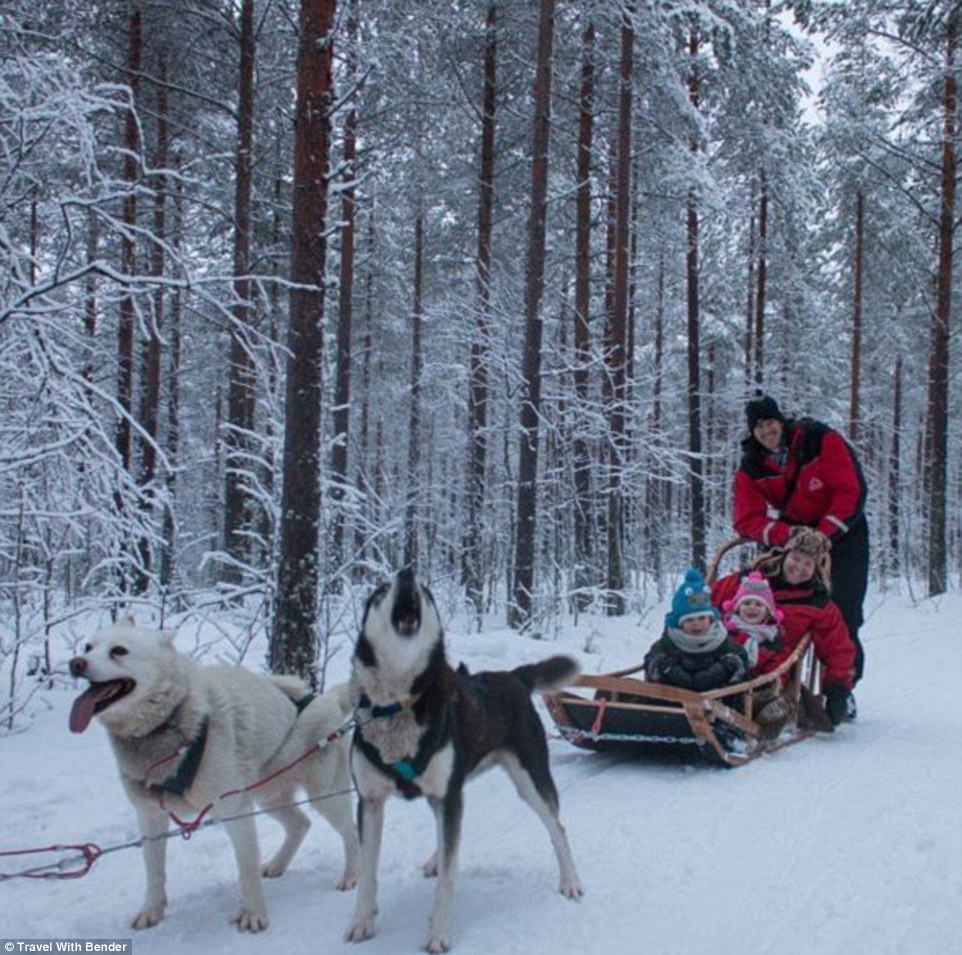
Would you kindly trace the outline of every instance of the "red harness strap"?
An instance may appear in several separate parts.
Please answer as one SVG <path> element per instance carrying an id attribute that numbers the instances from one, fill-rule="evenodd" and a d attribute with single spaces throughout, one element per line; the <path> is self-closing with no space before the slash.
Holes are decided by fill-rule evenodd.
<path id="1" fill-rule="evenodd" d="M 597 714 L 591 728 L 590 733 L 596 735 L 600 733 L 601 727 L 605 716 L 608 703 L 607 699 L 603 698 L 599 702 Z"/>
<path id="2" fill-rule="evenodd" d="M 87 874 L 93 865 L 102 854 L 101 848 L 91 842 L 81 844 L 57 844 L 45 847 L 31 849 L 0 851 L 0 857 L 29 855 L 52 852 L 76 851 L 82 856 L 83 866 L 74 870 L 66 871 L 65 866 L 76 861 L 75 859 L 64 859 L 58 862 L 11 874 L 0 874 L 0 881 L 15 877 L 70 879 L 79 878 Z"/>

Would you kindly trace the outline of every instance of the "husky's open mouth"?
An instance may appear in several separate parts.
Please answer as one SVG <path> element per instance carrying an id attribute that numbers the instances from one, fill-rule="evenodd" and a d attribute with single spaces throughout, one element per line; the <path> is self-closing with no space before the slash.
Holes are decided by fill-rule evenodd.
<path id="1" fill-rule="evenodd" d="M 71 710 L 69 724 L 72 732 L 81 733 L 86 729 L 93 717 L 133 691 L 136 685 L 134 680 L 127 678 L 94 683 L 75 700 Z"/>
<path id="2" fill-rule="evenodd" d="M 401 637 L 411 637 L 417 634 L 421 625 L 421 598 L 417 583 L 412 571 L 407 568 L 398 573 L 396 583 L 396 592 L 391 611 L 391 620 L 395 630 Z"/>

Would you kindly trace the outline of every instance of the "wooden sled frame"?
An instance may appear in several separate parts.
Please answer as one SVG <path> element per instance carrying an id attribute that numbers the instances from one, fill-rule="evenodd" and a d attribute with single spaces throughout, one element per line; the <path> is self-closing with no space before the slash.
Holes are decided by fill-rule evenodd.
<path id="1" fill-rule="evenodd" d="M 762 755 L 806 739 L 815 733 L 803 721 L 807 700 L 816 693 L 820 676 L 809 635 L 805 635 L 790 655 L 776 670 L 750 680 L 701 693 L 667 685 L 651 683 L 633 675 L 643 671 L 643 664 L 606 674 L 578 676 L 572 687 L 543 697 L 561 736 L 578 747 L 595 750 L 674 750 L 691 745 L 712 762 L 728 767 L 739 766 Z M 766 702 L 784 677 L 781 693 L 793 715 L 774 738 L 754 718 L 759 697 Z M 740 538 L 727 543 L 713 558 L 707 579 L 714 583 L 722 556 L 732 548 L 749 542 Z M 594 690 L 592 697 L 579 693 L 578 689 Z"/>
<path id="2" fill-rule="evenodd" d="M 661 684 L 655 684 L 630 676 L 644 669 L 642 665 L 610 674 L 578 676 L 573 688 L 545 695 L 546 705 L 562 737 L 579 747 L 596 750 L 661 748 L 665 749 L 694 744 L 710 761 L 733 767 L 813 735 L 813 730 L 799 727 L 797 715 L 778 736 L 771 740 L 754 720 L 756 698 L 788 673 L 788 681 L 782 692 L 796 715 L 801 711 L 800 695 L 814 673 L 807 634 L 779 668 L 753 680 L 701 693 Z M 596 691 L 592 698 L 576 692 L 577 687 Z"/>

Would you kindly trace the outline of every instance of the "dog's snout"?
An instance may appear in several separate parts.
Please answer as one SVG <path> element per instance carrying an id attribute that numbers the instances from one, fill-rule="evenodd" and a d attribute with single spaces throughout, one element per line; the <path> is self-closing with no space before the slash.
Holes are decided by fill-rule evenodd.
<path id="1" fill-rule="evenodd" d="M 80 677 L 85 675 L 87 667 L 87 661 L 84 657 L 79 656 L 72 658 L 69 662 L 69 669 L 72 676 L 76 677 Z"/>
<path id="2" fill-rule="evenodd" d="M 412 635 L 419 629 L 421 620 L 421 602 L 420 591 L 413 570 L 406 568 L 398 573 L 396 582 L 397 587 L 391 615 L 392 624 L 397 632 L 404 635 Z"/>

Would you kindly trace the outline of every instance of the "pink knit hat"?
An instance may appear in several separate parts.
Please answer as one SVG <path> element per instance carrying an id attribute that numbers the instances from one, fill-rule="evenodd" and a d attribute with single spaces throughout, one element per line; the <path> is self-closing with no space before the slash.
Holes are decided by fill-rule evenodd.
<path id="1" fill-rule="evenodd" d="M 739 606 L 745 599 L 755 599 L 763 603 L 768 607 L 771 617 L 780 624 L 785 614 L 777 607 L 774 597 L 767 580 L 759 571 L 754 571 L 741 579 L 739 587 L 733 599 L 724 602 L 723 609 L 727 612 L 737 612 Z"/>

